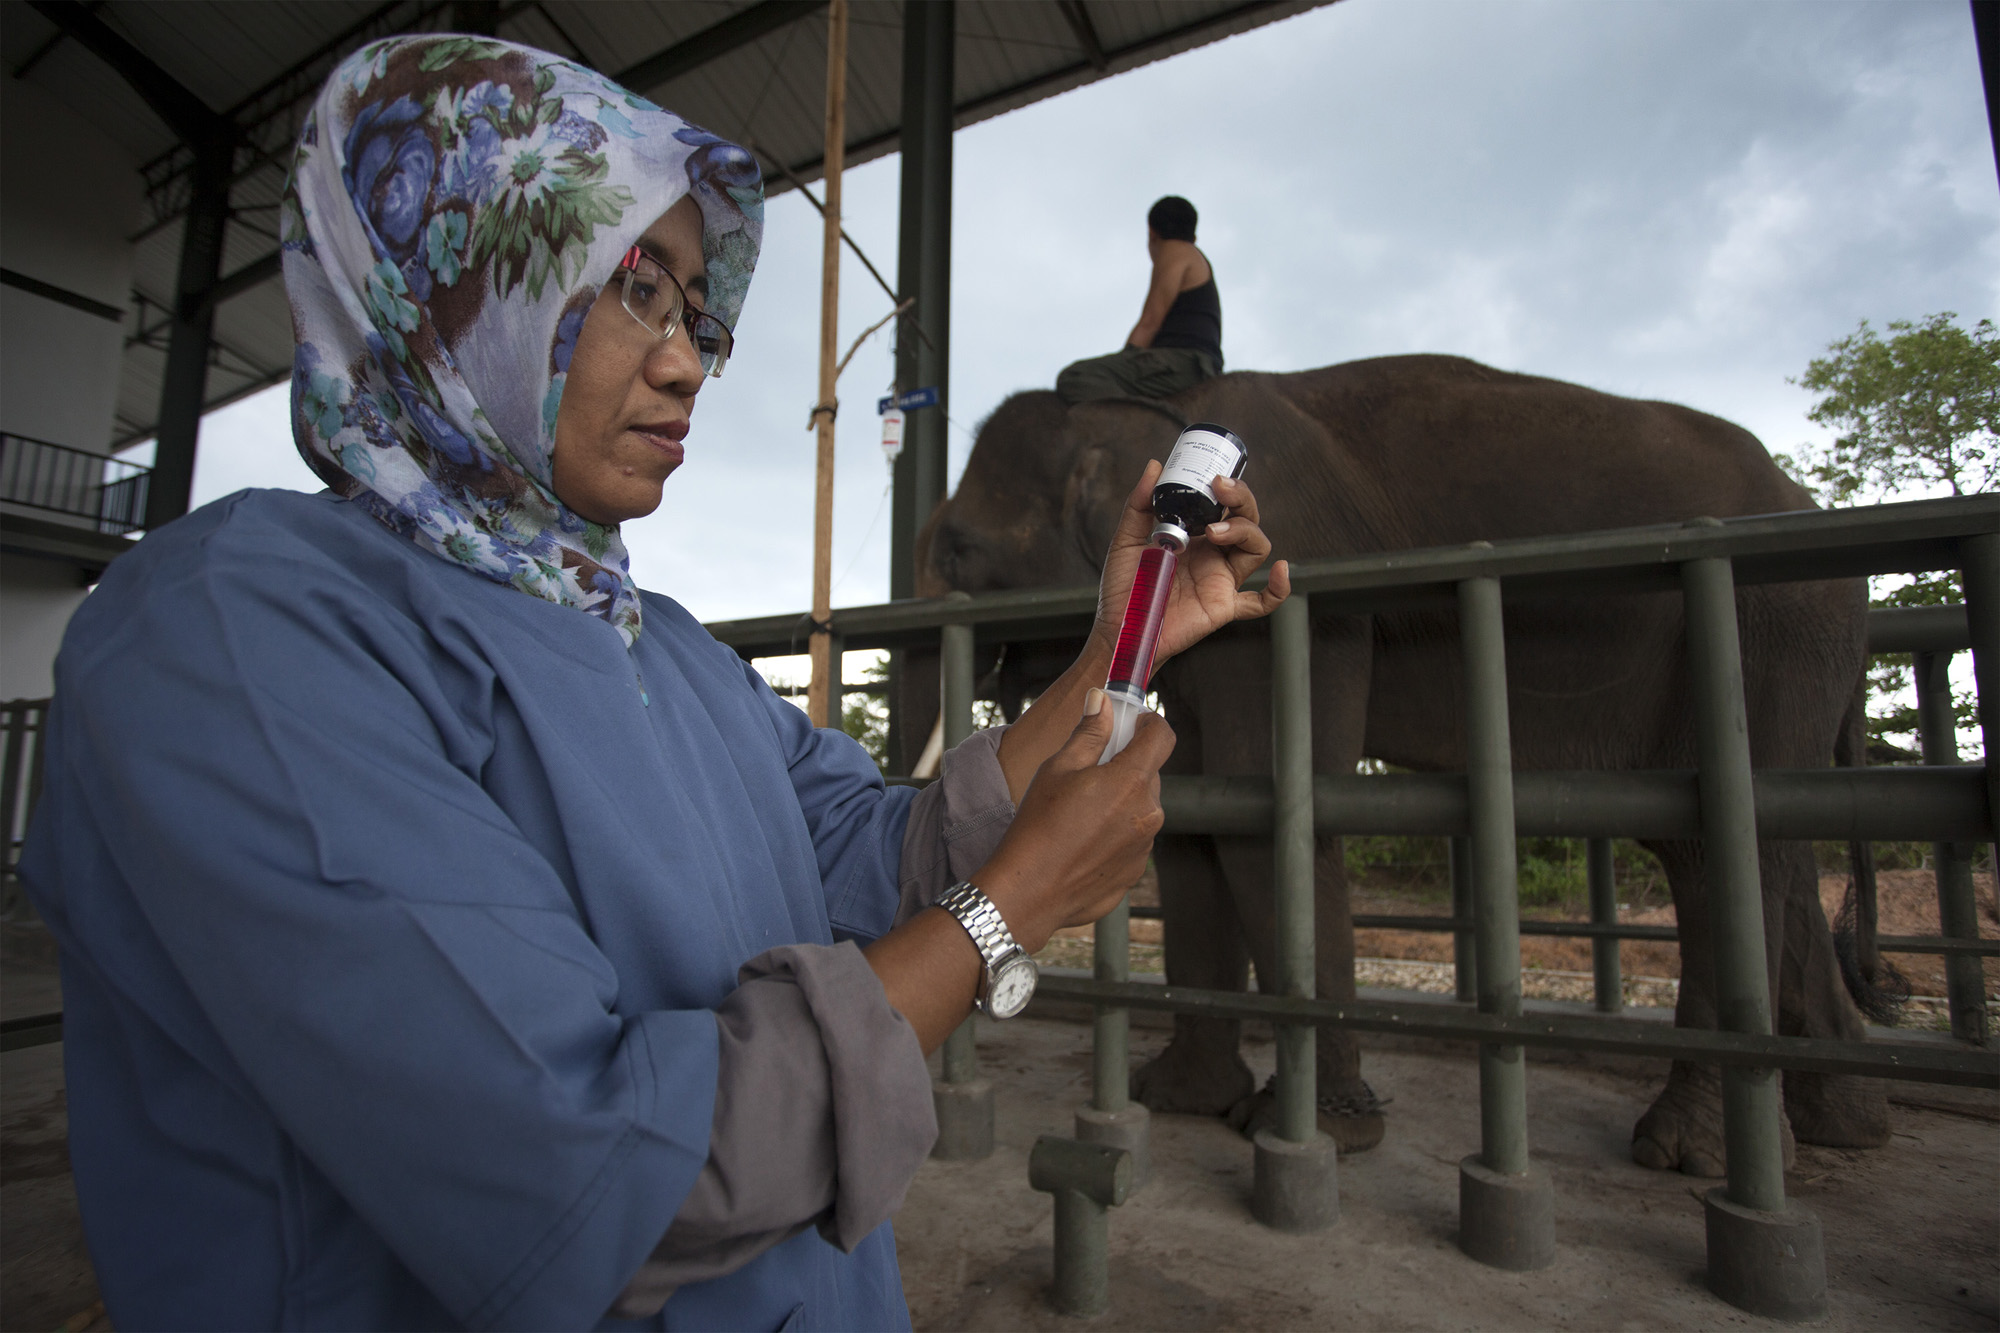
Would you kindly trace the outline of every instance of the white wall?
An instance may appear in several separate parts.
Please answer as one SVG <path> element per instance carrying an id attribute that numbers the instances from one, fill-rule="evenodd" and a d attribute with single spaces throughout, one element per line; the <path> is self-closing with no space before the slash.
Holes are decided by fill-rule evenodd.
<path id="1" fill-rule="evenodd" d="M 0 135 L 0 265 L 123 311 L 129 306 L 133 253 L 129 238 L 140 218 L 142 189 L 136 166 L 113 143 L 59 105 L 17 79 L 0 79 L 0 124 L 12 131 Z M 94 451 L 104 451 L 110 442 L 124 326 L 10 286 L 0 286 L 0 430 Z"/>
<path id="2" fill-rule="evenodd" d="M 0 552 L 0 628 L 0 699 L 39 698 L 52 694 L 52 663 L 70 616 L 87 595 L 77 568 L 68 562 Z"/>

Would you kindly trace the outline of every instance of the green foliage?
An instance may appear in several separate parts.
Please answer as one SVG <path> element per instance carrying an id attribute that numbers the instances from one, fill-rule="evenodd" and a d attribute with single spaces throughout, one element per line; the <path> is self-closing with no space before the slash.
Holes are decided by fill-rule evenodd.
<path id="1" fill-rule="evenodd" d="M 879 693 L 861 694 L 844 692 L 841 723 L 844 731 L 861 744 L 884 774 L 888 773 L 887 751 L 888 711 L 886 695 Z M 881 684 L 887 680 L 887 660 L 877 660 L 863 674 L 860 684 Z"/>
<path id="2" fill-rule="evenodd" d="M 1892 320 L 1885 340 L 1864 319 L 1854 334 L 1828 345 L 1828 356 L 1811 360 L 1805 374 L 1792 381 L 1820 396 L 1807 417 L 1837 433 L 1832 444 L 1780 462 L 1825 504 L 1871 503 L 1945 489 L 1956 495 L 1991 490 L 2000 461 L 2000 333 L 1988 319 L 1963 329 L 1950 311 L 1916 321 Z M 1917 709 L 1907 702 L 1912 668 L 1906 655 L 1880 655 L 1870 661 L 1868 735 L 1871 748 L 1916 749 Z M 1959 574 L 1954 570 L 1923 573 L 1872 597 L 1876 607 L 1911 607 L 1962 601 Z M 1969 693 L 1959 693 L 1953 703 L 1961 731 L 1976 727 L 1975 701 Z"/>
<path id="3" fill-rule="evenodd" d="M 1449 853 L 1447 839 L 1409 836 L 1352 836 L 1344 839 L 1344 860 L 1350 884 L 1369 892 L 1394 895 L 1429 904 L 1446 904 L 1450 898 Z M 1521 906 L 1570 912 L 1588 909 L 1588 887 L 1585 849 L 1582 840 L 1555 838 L 1523 838 L 1518 840 L 1517 884 Z M 1640 907 L 1662 904 L 1670 900 L 1664 872 L 1651 854 L 1631 840 L 1613 841 L 1614 873 L 1621 903 Z"/>
<path id="4" fill-rule="evenodd" d="M 1957 326 L 1954 312 L 1942 312 L 1918 321 L 1896 320 L 1887 325 L 1892 336 L 1884 341 L 1864 319 L 1854 334 L 1830 344 L 1827 357 L 1815 358 L 1794 382 L 1820 396 L 1807 418 L 1837 432 L 1832 445 L 1810 450 L 1800 462 L 1809 486 L 1828 504 L 1876 501 L 1945 486 L 1955 495 L 1991 489 L 2000 457 L 2000 332 L 1986 319 L 1967 329 Z"/>

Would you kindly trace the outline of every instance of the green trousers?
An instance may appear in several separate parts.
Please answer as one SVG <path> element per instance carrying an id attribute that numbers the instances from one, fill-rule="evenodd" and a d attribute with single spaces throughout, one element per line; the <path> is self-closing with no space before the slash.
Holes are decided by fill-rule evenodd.
<path id="1" fill-rule="evenodd" d="M 1112 354 L 1078 361 L 1064 368 L 1057 377 L 1055 391 L 1069 404 L 1110 397 L 1164 398 L 1221 373 L 1220 360 L 1205 351 L 1185 348 L 1127 348 Z"/>

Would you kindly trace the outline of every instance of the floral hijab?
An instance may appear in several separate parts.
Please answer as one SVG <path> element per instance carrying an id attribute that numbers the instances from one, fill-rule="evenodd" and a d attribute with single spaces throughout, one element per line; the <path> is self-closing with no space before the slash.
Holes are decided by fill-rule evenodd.
<path id="1" fill-rule="evenodd" d="M 580 66 L 538 50 L 490 39 L 434 34 L 377 41 L 345 60 L 321 91 L 298 141 L 283 209 L 283 268 L 296 337 L 292 393 L 294 441 L 308 464 L 331 487 L 430 551 L 525 592 L 602 617 L 632 643 L 641 630 L 641 609 L 618 528 L 591 523 L 562 505 L 550 486 L 557 409 L 583 319 L 630 244 L 670 206 L 692 191 L 701 209 L 710 312 L 734 326 L 760 248 L 763 194 L 752 156 Z"/>

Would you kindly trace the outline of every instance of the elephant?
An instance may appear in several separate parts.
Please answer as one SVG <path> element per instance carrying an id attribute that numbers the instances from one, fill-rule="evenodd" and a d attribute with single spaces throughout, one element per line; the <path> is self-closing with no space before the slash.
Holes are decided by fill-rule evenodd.
<path id="1" fill-rule="evenodd" d="M 916 543 L 920 596 L 1095 583 L 1117 510 L 1149 458 L 1162 458 L 1186 422 L 1222 423 L 1250 444 L 1249 473 L 1278 556 L 1306 559 L 1812 508 L 1812 499 L 1742 427 L 1675 403 L 1636 400 L 1442 354 L 1358 360 L 1297 373 L 1230 372 L 1163 400 L 1106 399 L 1068 407 L 1051 391 L 1014 393 L 981 423 L 959 486 L 931 515 Z M 1513 760 L 1518 770 L 1692 769 L 1696 755 L 1681 598 L 1670 593 L 1511 601 L 1504 611 Z M 1364 757 L 1414 771 L 1464 771 L 1465 745 L 1456 614 L 1429 610 L 1364 615 L 1315 613 L 1311 620 L 1314 771 L 1351 774 Z M 1852 737 L 1867 645 L 1863 579 L 1743 587 L 1738 616 L 1752 757 L 1756 767 L 1820 768 Z M 1169 983 L 1230 991 L 1275 974 L 1271 844 L 1266 837 L 1162 835 L 1156 846 Z M 1249 621 L 1224 629 L 1160 668 L 1153 683 L 1178 740 L 1167 773 L 1264 776 L 1272 763 L 1267 626 Z M 1775 1019 L 1780 1033 L 1859 1040 L 1866 1029 L 1846 985 L 1819 898 L 1810 843 L 1764 841 L 1759 858 Z M 1240 1023 L 1178 1015 L 1169 1045 L 1131 1076 L 1134 1096 L 1155 1111 L 1226 1115 L 1248 1134 L 1271 1114 L 1239 1051 Z M 1643 1165 L 1712 1177 L 1724 1172 L 1718 1071 L 1680 1060 L 1634 1128 L 1632 1156 Z M 1784 1077 L 1788 1132 L 1811 1144 L 1878 1147 L 1888 1139 L 1886 1097 L 1878 1080 L 1796 1073 Z M 1680 924 L 1683 960 L 1676 1023 L 1715 1028 L 1716 997 L 1699 842 L 1647 842 L 1666 868 Z M 1371 1148 L 1384 1134 L 1382 1104 L 1364 1080 L 1354 1034 L 1321 1027 L 1316 1051 L 1322 1126 L 1345 1152 Z M 1339 838 L 1317 838 L 1317 993 L 1345 1000 L 1355 995 L 1353 926 Z M 1077 641 L 1006 644 L 983 687 L 1009 714 L 1075 657 Z M 906 764 L 938 709 L 935 655 L 906 649 L 897 686 Z"/>

